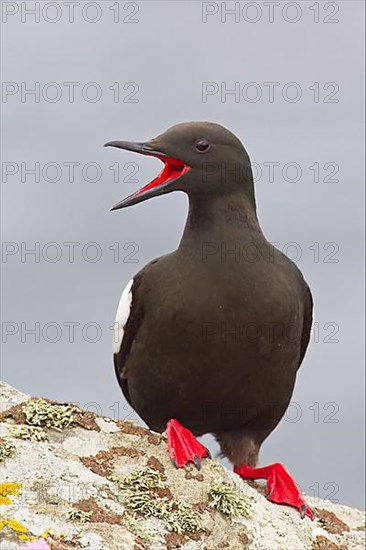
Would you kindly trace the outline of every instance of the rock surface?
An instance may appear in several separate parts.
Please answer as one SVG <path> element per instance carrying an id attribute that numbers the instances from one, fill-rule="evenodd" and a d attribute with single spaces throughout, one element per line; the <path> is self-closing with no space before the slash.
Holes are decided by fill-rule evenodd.
<path id="1" fill-rule="evenodd" d="M 263 488 L 258 484 L 245 482 L 214 460 L 205 460 L 200 473 L 192 466 L 179 470 L 172 466 L 167 451 L 166 438 L 130 422 L 117 421 L 86 412 L 67 404 L 58 405 L 45 399 L 32 398 L 5 384 L 0 384 L 2 405 L 0 443 L 1 482 L 0 489 L 0 549 L 19 549 L 40 538 L 45 539 L 52 550 L 72 550 L 86 548 L 97 550 L 158 550 L 177 548 L 188 550 L 252 549 L 257 550 L 360 550 L 364 548 L 364 515 L 361 511 L 318 499 L 306 498 L 316 511 L 316 521 L 301 520 L 298 512 L 290 508 L 271 504 L 263 495 Z"/>

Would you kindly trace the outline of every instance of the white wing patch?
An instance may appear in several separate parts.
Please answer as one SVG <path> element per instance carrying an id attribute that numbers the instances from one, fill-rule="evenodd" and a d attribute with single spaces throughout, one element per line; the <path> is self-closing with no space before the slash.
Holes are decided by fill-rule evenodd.
<path id="1" fill-rule="evenodd" d="M 124 328 L 126 324 L 130 314 L 132 301 L 132 286 L 134 281 L 132 278 L 127 284 L 125 288 L 122 293 L 116 314 L 114 335 L 113 342 L 113 353 L 117 355 L 120 350 L 124 334 Z"/>

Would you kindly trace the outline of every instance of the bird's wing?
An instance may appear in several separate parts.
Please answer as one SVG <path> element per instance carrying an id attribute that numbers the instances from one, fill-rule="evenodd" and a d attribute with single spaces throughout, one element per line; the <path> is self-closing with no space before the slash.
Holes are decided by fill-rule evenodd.
<path id="1" fill-rule="evenodd" d="M 304 301 L 305 305 L 304 310 L 304 316 L 302 333 L 301 338 L 300 355 L 298 369 L 302 362 L 306 352 L 309 343 L 311 332 L 313 317 L 313 301 L 311 292 L 308 286 L 304 280 Z"/>
<path id="2" fill-rule="evenodd" d="M 159 258 L 148 263 L 135 277 L 128 282 L 122 294 L 117 311 L 114 332 L 113 352 L 115 371 L 119 384 L 127 401 L 131 404 L 130 396 L 128 391 L 126 363 L 135 339 L 138 333 L 144 314 L 142 305 L 139 294 L 139 288 L 142 280 L 151 266 L 159 261 Z"/>

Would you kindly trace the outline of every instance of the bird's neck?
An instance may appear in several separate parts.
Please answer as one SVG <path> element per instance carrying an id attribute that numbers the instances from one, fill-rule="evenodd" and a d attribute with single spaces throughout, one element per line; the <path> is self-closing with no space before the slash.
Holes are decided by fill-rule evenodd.
<path id="1" fill-rule="evenodd" d="M 215 242 L 226 238 L 231 239 L 245 239 L 245 235 L 252 239 L 253 234 L 263 237 L 263 236 L 257 217 L 254 197 L 246 195 L 243 191 L 239 191 L 219 196 L 191 196 L 189 199 L 189 211 L 187 221 L 179 248 L 181 249 L 187 246 L 191 246 L 203 240 Z"/>

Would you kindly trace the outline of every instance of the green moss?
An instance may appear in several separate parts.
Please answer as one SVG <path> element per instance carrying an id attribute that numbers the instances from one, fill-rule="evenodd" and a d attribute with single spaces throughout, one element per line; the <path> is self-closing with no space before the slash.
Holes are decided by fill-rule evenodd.
<path id="1" fill-rule="evenodd" d="M 4 461 L 7 458 L 11 457 L 15 454 L 16 448 L 11 442 L 7 441 L 4 439 L 0 439 L 0 462 Z"/>
<path id="2" fill-rule="evenodd" d="M 75 421 L 74 417 L 75 413 L 79 412 L 79 409 L 73 405 L 62 405 L 52 404 L 43 399 L 35 399 L 28 402 L 23 409 L 26 419 L 27 424 L 35 426 L 40 426 L 50 428 L 61 431 L 62 429 L 70 426 Z"/>
<path id="3" fill-rule="evenodd" d="M 29 426 L 23 425 L 16 425 L 9 428 L 9 435 L 13 437 L 25 440 L 40 441 L 49 441 L 48 435 L 42 428 L 38 427 Z"/>
<path id="4" fill-rule="evenodd" d="M 81 510 L 73 509 L 68 511 L 67 515 L 68 519 L 74 521 L 78 521 L 81 523 L 83 523 L 91 521 L 91 518 L 92 512 L 85 512 Z"/>
<path id="5" fill-rule="evenodd" d="M 245 501 L 238 489 L 226 483 L 222 482 L 223 483 L 218 483 L 212 486 L 208 493 L 209 501 L 209 506 L 214 508 L 232 520 L 234 517 L 241 516 L 248 517 L 249 515 L 250 504 Z"/>

